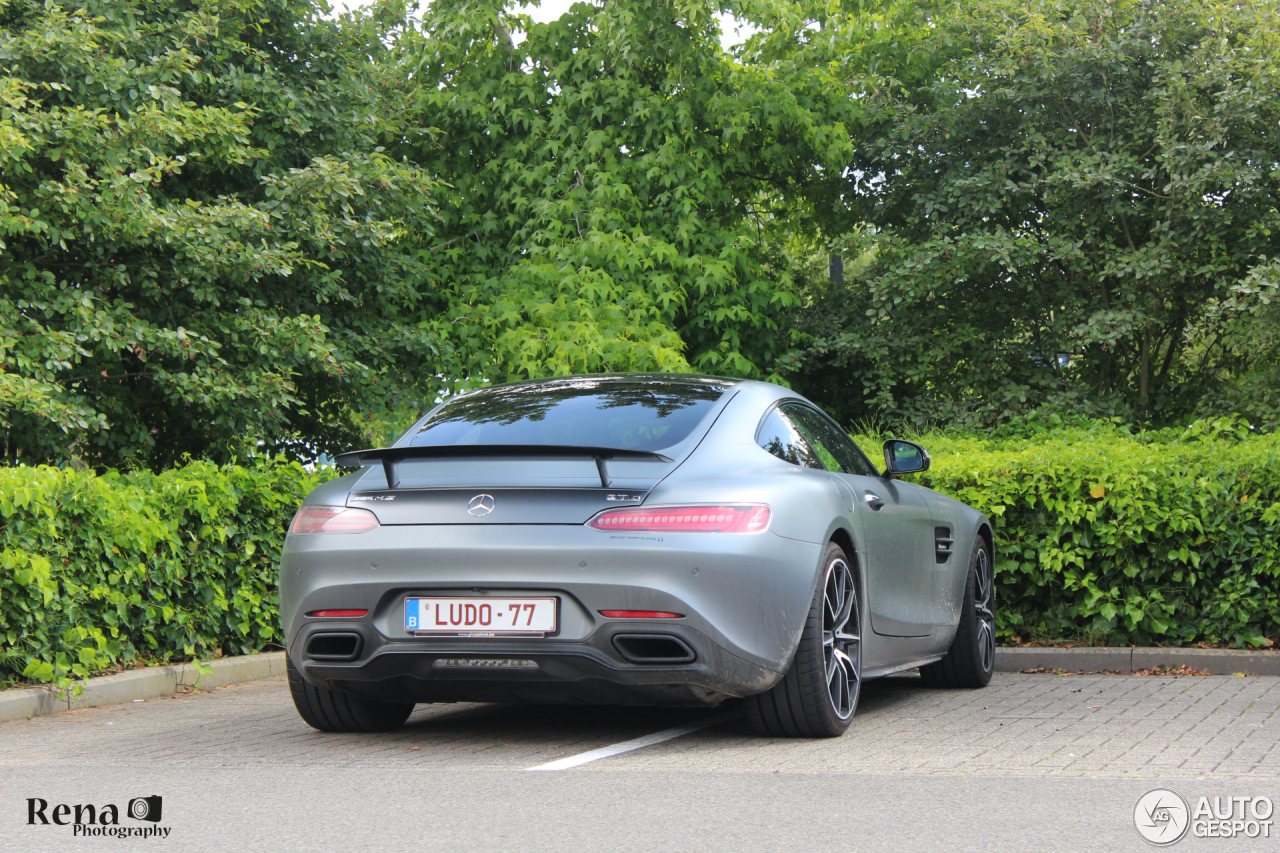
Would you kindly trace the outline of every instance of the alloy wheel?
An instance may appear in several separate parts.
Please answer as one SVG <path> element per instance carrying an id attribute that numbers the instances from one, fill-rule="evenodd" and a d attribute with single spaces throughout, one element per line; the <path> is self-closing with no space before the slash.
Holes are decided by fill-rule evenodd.
<path id="1" fill-rule="evenodd" d="M 829 693 L 834 711 L 841 720 L 848 719 L 855 709 L 860 689 L 861 648 L 860 641 L 860 614 L 857 606 L 855 581 L 852 571 L 844 560 L 837 559 L 829 567 L 825 585 L 823 611 L 823 657 Z"/>
<path id="2" fill-rule="evenodd" d="M 974 602 L 977 632 L 977 644 L 981 667 L 984 672 L 989 672 L 993 667 L 995 651 L 995 620 L 993 606 L 993 574 L 991 561 L 985 549 L 978 549 L 975 570 Z"/>

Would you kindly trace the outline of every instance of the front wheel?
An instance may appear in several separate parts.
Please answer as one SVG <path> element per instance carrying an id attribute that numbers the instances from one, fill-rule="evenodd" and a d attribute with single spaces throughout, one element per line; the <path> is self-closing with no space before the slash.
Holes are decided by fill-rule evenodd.
<path id="1" fill-rule="evenodd" d="M 824 557 L 824 579 L 814 598 L 792 664 L 780 682 L 764 693 L 744 699 L 748 723 L 758 734 L 779 737 L 837 737 L 846 731 L 856 710 L 861 684 L 861 637 L 857 579 L 841 547 L 831 542 Z"/>
<path id="2" fill-rule="evenodd" d="M 320 731 L 344 733 L 366 733 L 390 731 L 401 727 L 416 707 L 413 702 L 382 702 L 331 690 L 310 684 L 303 679 L 291 660 L 287 658 L 287 674 L 291 693 L 298 713 L 307 724 Z"/>
<path id="3" fill-rule="evenodd" d="M 919 668 L 925 686 L 955 688 L 982 688 L 990 682 L 994 669 L 995 641 L 994 589 L 993 566 L 986 542 L 979 536 L 972 559 L 967 579 L 960 619 L 953 642 L 946 656 L 942 660 Z"/>

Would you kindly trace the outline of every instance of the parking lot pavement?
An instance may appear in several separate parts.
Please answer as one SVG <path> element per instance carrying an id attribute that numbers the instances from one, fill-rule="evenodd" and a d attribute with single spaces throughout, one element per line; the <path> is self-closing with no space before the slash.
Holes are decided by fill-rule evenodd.
<path id="1" fill-rule="evenodd" d="M 0 724 L 0 849 L 17 851 L 156 844 L 175 850 L 307 849 L 450 850 L 773 850 L 803 842 L 846 850 L 941 849 L 958 850 L 1147 849 L 1132 825 L 1136 798 L 1154 787 L 1167 786 L 1194 803 L 1199 796 L 1267 796 L 1280 803 L 1280 678 L 1091 676 L 999 674 L 987 689 L 975 691 L 926 690 L 911 676 L 867 684 L 852 730 L 841 739 L 816 741 L 753 738 L 732 708 L 715 710 L 477 705 L 420 706 L 404 730 L 384 735 L 325 735 L 307 728 L 296 715 L 283 680 L 263 681 L 206 692 Z M 28 797 L 69 804 L 117 802 L 160 794 L 172 836 L 162 839 L 74 838 L 71 827 L 28 825 Z M 1270 838 L 1184 838 L 1180 850 L 1280 849 L 1274 829 Z M 524 773 L 536 767 L 602 749 L 607 756 L 556 772 Z"/>

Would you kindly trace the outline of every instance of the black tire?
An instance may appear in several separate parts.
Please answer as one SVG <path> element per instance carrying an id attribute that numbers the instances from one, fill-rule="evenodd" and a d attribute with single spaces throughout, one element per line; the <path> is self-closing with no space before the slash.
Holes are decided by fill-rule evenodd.
<path id="1" fill-rule="evenodd" d="M 925 686 L 951 688 L 984 688 L 991 680 L 994 668 L 995 642 L 994 589 L 993 566 L 987 543 L 979 536 L 971 560 L 958 627 L 950 649 L 943 659 L 920 668 L 921 677 Z"/>
<path id="2" fill-rule="evenodd" d="M 307 724 L 323 732 L 346 733 L 367 733 L 391 731 L 401 727 L 416 706 L 411 702 L 380 702 L 315 686 L 303 679 L 291 660 L 287 658 L 287 671 L 290 690 L 298 713 Z"/>
<path id="3" fill-rule="evenodd" d="M 861 609 L 859 603 L 858 578 L 841 547 L 831 542 L 824 556 L 823 580 L 811 605 L 793 661 L 782 680 L 767 692 L 747 697 L 744 701 L 748 724 L 758 734 L 776 737 L 838 737 L 847 730 L 856 711 L 861 682 Z"/>

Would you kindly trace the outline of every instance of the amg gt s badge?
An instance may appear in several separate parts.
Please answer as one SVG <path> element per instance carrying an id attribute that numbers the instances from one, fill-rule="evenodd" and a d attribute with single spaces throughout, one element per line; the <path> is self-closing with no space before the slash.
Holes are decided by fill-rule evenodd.
<path id="1" fill-rule="evenodd" d="M 609 494 L 605 497 L 607 501 L 616 502 L 638 502 L 643 499 L 643 495 L 612 494 Z"/>
<path id="2" fill-rule="evenodd" d="M 354 496 L 350 497 L 349 501 L 393 501 L 397 498 L 392 495 L 368 495 L 366 496 Z"/>
<path id="3" fill-rule="evenodd" d="M 479 517 L 487 515 L 493 511 L 495 504 L 495 500 L 491 495 L 485 494 L 479 494 L 472 498 L 468 505 L 468 513 L 473 516 Z"/>

